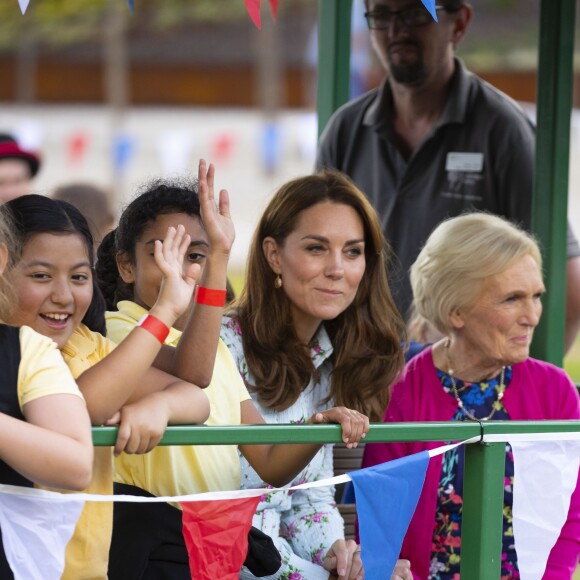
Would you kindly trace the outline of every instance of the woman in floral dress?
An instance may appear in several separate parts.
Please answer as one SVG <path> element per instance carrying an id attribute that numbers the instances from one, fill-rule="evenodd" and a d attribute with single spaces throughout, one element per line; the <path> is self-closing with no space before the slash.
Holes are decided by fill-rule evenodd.
<path id="1" fill-rule="evenodd" d="M 358 410 L 375 420 L 381 417 L 388 402 L 389 386 L 401 369 L 403 357 L 399 344 L 402 322 L 390 295 L 385 268 L 387 249 L 376 214 L 364 196 L 347 177 L 335 172 L 323 172 L 317 175 L 300 178 L 283 185 L 274 196 L 259 222 L 250 251 L 245 289 L 222 325 L 222 338 L 231 351 L 255 404 L 267 423 L 302 423 L 333 404 Z M 328 486 L 300 491 L 264 495 L 253 524 L 272 536 L 282 555 L 283 566 L 273 578 L 291 580 L 363 577 L 359 549 L 354 541 L 345 542 L 343 521 L 334 502 L 334 488 Z M 333 476 L 332 445 L 325 445 L 306 468 L 294 479 L 294 484 L 319 480 Z M 242 457 L 242 488 L 268 487 Z M 395 578 L 411 578 L 408 566 L 401 562 Z M 254 578 L 249 572 L 243 570 L 240 578 Z"/>

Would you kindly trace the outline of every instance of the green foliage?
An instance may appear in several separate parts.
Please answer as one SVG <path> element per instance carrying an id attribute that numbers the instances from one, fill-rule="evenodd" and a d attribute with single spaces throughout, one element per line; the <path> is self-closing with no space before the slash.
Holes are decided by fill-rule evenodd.
<path id="1" fill-rule="evenodd" d="M 142 3 L 154 14 L 154 20 L 161 27 L 170 27 L 181 23 L 185 21 L 205 21 L 216 22 L 239 19 L 246 14 L 245 3 L 241 0 L 173 0 L 161 2 L 154 0 L 146 0 Z"/>
<path id="2" fill-rule="evenodd" d="M 31 35 L 40 42 L 58 45 L 76 42 L 90 37 L 96 33 L 102 24 L 106 6 L 106 0 L 75 0 L 71 2 L 67 0 L 32 0 L 25 15 L 21 14 L 17 1 L 13 1 L 0 3 L 0 49 L 8 49 L 15 46 L 23 36 L 30 37 Z"/>
<path id="3" fill-rule="evenodd" d="M 578 336 L 574 345 L 566 357 L 564 363 L 564 367 L 567 372 L 575 383 L 580 384 L 580 336 Z"/>
<path id="4" fill-rule="evenodd" d="M 22 37 L 32 35 L 39 43 L 50 46 L 60 46 L 83 41 L 98 37 L 101 33 L 107 17 L 107 11 L 113 8 L 129 11 L 126 0 L 31 0 L 25 16 L 21 14 L 17 0 L 3 0 L 0 4 L 0 51 L 9 51 L 14 49 Z M 249 20 L 243 0 L 135 0 L 135 10 L 133 15 L 128 15 L 127 22 L 129 29 L 140 26 L 146 21 L 148 27 L 155 29 L 165 29 L 188 22 L 222 22 L 245 18 Z M 280 12 L 292 5 L 303 4 L 311 0 L 280 0 Z M 269 17 L 269 2 L 263 0 L 263 17 Z M 112 6 L 112 1 L 119 2 L 117 6 Z"/>

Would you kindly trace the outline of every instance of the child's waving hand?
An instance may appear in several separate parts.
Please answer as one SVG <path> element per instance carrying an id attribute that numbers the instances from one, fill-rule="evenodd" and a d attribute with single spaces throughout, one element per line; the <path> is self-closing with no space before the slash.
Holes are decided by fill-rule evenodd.
<path id="1" fill-rule="evenodd" d="M 184 258 L 191 242 L 190 236 L 185 233 L 185 228 L 179 224 L 177 229 L 173 227 L 169 227 L 164 241 L 156 240 L 154 251 L 155 262 L 164 275 L 157 300 L 154 306 L 155 310 L 159 309 L 168 312 L 174 321 L 189 308 L 198 277 L 200 273 L 200 266 L 196 264 L 185 264 Z"/>
<path id="2" fill-rule="evenodd" d="M 198 193 L 200 204 L 202 222 L 209 238 L 211 253 L 222 253 L 229 256 L 235 237 L 235 228 L 230 214 L 229 195 L 226 189 L 220 190 L 218 203 L 216 204 L 214 192 L 214 183 L 215 167 L 211 162 L 208 169 L 205 160 L 201 159 L 199 163 L 198 180 Z"/>

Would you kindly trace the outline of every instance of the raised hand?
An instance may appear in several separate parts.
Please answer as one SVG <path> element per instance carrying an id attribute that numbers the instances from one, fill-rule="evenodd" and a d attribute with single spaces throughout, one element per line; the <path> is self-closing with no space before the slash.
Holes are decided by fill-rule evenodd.
<path id="1" fill-rule="evenodd" d="M 207 169 L 205 160 L 201 159 L 199 163 L 198 180 L 198 192 L 200 204 L 202 222 L 209 239 L 211 253 L 229 255 L 235 238 L 235 228 L 230 214 L 229 195 L 226 189 L 220 190 L 218 204 L 216 205 L 214 190 L 214 183 L 215 167 L 211 163 Z"/>
<path id="2" fill-rule="evenodd" d="M 162 280 L 158 297 L 154 307 L 171 313 L 174 319 L 178 318 L 189 308 L 197 280 L 200 274 L 200 264 L 192 264 L 184 265 L 184 258 L 189 246 L 191 239 L 189 235 L 185 233 L 185 228 L 180 224 L 177 229 L 169 227 L 163 242 L 156 240 L 154 252 L 155 262 L 163 274 Z"/>
<path id="3" fill-rule="evenodd" d="M 366 436 L 369 429 L 369 421 L 368 417 L 355 410 L 349 409 L 345 407 L 333 407 L 332 409 L 317 413 L 312 417 L 311 422 L 316 423 L 339 423 L 342 428 L 342 438 L 347 448 L 352 448 L 357 447 L 359 441 Z"/>

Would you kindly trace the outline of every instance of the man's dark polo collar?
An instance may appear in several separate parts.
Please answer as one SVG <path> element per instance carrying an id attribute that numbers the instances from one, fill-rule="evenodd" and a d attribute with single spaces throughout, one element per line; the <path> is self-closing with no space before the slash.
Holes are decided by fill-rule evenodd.
<path id="1" fill-rule="evenodd" d="M 442 114 L 435 125 L 434 129 L 449 123 L 464 123 L 466 114 L 469 94 L 472 79 L 472 74 L 465 67 L 460 59 L 455 58 L 455 73 L 453 77 L 451 90 Z M 387 112 L 392 110 L 392 93 L 387 76 L 374 96 L 363 117 L 363 125 L 375 128 L 376 132 L 381 132 L 390 126 L 390 119 Z"/>

